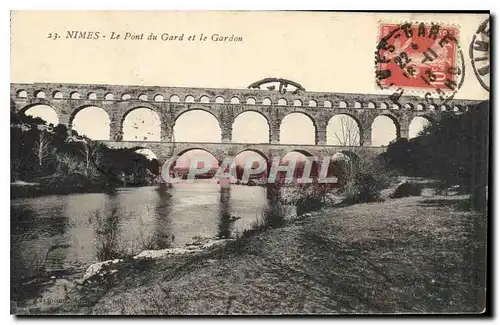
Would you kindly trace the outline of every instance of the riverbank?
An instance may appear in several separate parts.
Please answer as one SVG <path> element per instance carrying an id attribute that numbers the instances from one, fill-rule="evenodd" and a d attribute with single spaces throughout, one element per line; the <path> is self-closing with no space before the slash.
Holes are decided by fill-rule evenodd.
<path id="1" fill-rule="evenodd" d="M 83 193 L 110 193 L 122 188 L 135 188 L 155 186 L 161 191 L 170 186 L 166 183 L 156 183 L 132 184 L 110 184 L 106 185 L 100 184 L 94 184 L 83 186 L 76 184 L 67 184 L 63 185 L 55 183 L 47 184 L 32 182 L 17 181 L 15 182 L 11 182 L 10 187 L 10 193 L 11 199 L 33 198 L 38 197 L 52 195 L 80 194 Z M 256 186 L 261 187 L 265 187 L 265 184 L 252 184 L 234 183 L 233 185 L 245 186 L 252 187 Z"/>
<path id="2" fill-rule="evenodd" d="M 162 260 L 146 260 L 131 262 L 98 285 L 76 285 L 67 292 L 64 302 L 50 312 L 64 314 L 270 314 L 399 312 L 406 313 L 433 312 L 480 312 L 484 305 L 484 276 L 480 270 L 485 270 L 484 250 L 485 226 L 484 216 L 466 210 L 468 197 L 456 195 L 391 199 L 377 203 L 361 204 L 338 208 L 329 208 L 313 213 L 282 227 L 237 240 L 224 247 L 191 256 L 178 256 Z"/>
<path id="3" fill-rule="evenodd" d="M 119 185 L 109 185 L 97 184 L 82 186 L 77 184 L 69 185 L 57 186 L 57 184 L 49 184 L 51 185 L 37 183 L 19 182 L 20 181 L 11 183 L 10 190 L 11 199 L 32 198 L 50 195 L 60 195 L 84 193 L 103 193 L 111 192 L 124 187 L 123 184 Z M 129 185 L 125 187 L 133 188 L 151 186 L 156 184 L 142 184 L 140 185 Z"/>

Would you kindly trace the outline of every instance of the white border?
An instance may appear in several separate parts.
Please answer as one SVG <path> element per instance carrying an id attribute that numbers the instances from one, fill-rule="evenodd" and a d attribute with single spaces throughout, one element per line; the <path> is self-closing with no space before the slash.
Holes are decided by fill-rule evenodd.
<path id="1" fill-rule="evenodd" d="M 366 10 L 409 10 L 468 10 L 491 9 L 493 14 L 500 12 L 500 0 L 485 0 L 465 1 L 451 0 L 385 1 L 356 0 L 332 2 L 317 0 L 289 0 L 285 2 L 258 0 L 254 0 L 241 2 L 217 0 L 201 0 L 157 1 L 142 0 L 106 2 L 102 0 L 90 0 L 74 2 L 61 0 L 57 1 L 49 0 L 40 1 L 16 0 L 5 0 L 0 3 L 2 22 L 0 29 L 3 50 L 2 83 L 0 90 L 5 107 L 3 111 L 5 126 L 0 128 L 6 147 L 10 147 L 10 134 L 8 124 L 8 107 L 10 76 L 10 53 L 9 49 L 10 37 L 10 10 L 60 10 L 64 9 L 75 10 Z M 10 197 L 8 196 L 10 179 L 10 162 L 5 156 L 0 162 L 2 166 L 2 198 L 5 202 L 1 206 L 4 211 L 1 215 L 1 228 L 3 232 L 1 248 L 3 264 L 10 263 Z M 10 315 L 10 267 L 1 267 L 2 292 L 0 304 L 1 310 L 1 324 L 11 324 L 19 320 Z M 111 321 L 116 323 L 125 321 L 135 323 L 150 319 L 94 319 L 80 320 L 80 323 L 101 324 Z M 63 322 L 73 320 L 67 318 L 51 319 L 22 320 L 24 324 Z M 334 319 L 323 319 L 323 321 L 346 322 L 361 322 L 365 319 Z M 435 323 L 444 321 L 444 319 L 426 319 L 416 321 L 423 323 Z M 250 319 L 250 321 L 262 323 L 278 321 L 277 319 Z M 215 318 L 210 321 L 217 324 L 223 321 L 235 321 L 236 319 L 225 319 Z M 302 318 L 293 320 L 289 318 L 280 320 L 284 322 L 292 321 L 306 322 L 311 320 Z M 500 114 L 496 113 L 493 125 L 500 125 Z M 495 145 L 495 149 L 499 150 L 500 142 L 496 138 L 491 140 Z M 493 241 L 498 231 L 498 219 L 492 234 Z M 402 322 L 410 319 L 393 318 L 389 321 Z M 178 322 L 176 319 L 160 319 L 161 322 Z M 372 321 L 387 321 L 388 319 L 371 318 Z M 497 245 L 493 250 L 496 258 L 499 250 Z M 498 42 L 498 33 L 495 33 L 494 44 Z M 493 92 L 498 91 L 498 84 L 494 84 Z M 498 300 L 497 298 L 495 308 L 498 313 Z M 500 202 L 496 197 L 489 200 Z M 496 64 L 493 73 L 497 73 Z M 447 320 L 454 322 L 457 318 Z M 492 214 L 490 218 L 497 219 Z M 493 109 L 497 108 L 494 102 Z M 489 276 L 494 276 L 493 271 Z"/>

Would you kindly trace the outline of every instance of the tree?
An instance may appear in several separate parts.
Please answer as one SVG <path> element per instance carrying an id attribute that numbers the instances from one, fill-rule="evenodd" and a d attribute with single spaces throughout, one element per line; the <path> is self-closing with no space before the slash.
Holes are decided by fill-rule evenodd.
<path id="1" fill-rule="evenodd" d="M 81 148 L 80 153 L 83 157 L 85 166 L 84 173 L 88 177 L 92 168 L 93 167 L 98 165 L 102 157 L 100 150 L 102 144 L 97 141 L 93 141 L 87 138 L 83 137 L 82 138 L 78 137 L 73 137 L 69 139 L 69 142 L 78 142 L 81 144 Z"/>
<path id="2" fill-rule="evenodd" d="M 83 146 L 82 152 L 85 162 L 85 175 L 88 176 L 92 173 L 89 172 L 94 169 L 92 167 L 98 166 L 101 159 L 100 148 L 102 143 L 86 139 L 86 141 L 82 142 Z"/>
<path id="3" fill-rule="evenodd" d="M 57 158 L 57 164 L 58 162 L 57 168 L 58 172 L 62 175 L 71 175 L 79 173 L 81 170 L 82 165 L 81 161 L 78 161 L 73 155 L 66 153 L 59 153 L 58 151 Z"/>
<path id="4" fill-rule="evenodd" d="M 407 138 L 398 138 L 392 141 L 391 141 L 384 155 L 386 162 L 388 166 L 397 170 L 405 174 L 414 175 L 417 171 L 411 170 L 412 162 L 413 160 L 419 161 L 423 158 L 414 157 L 415 154 L 412 143 L 416 141 L 409 142 Z"/>
<path id="5" fill-rule="evenodd" d="M 38 164 L 40 167 L 43 165 L 44 159 L 48 157 L 50 154 L 49 140 L 46 136 L 44 131 L 40 131 L 42 132 L 39 132 L 39 140 L 35 141 L 33 150 L 37 158 Z"/>
<path id="6" fill-rule="evenodd" d="M 460 185 L 464 193 L 470 193 L 475 187 L 477 192 L 484 193 L 487 183 L 488 167 L 488 141 L 489 103 L 486 102 L 475 107 L 471 107 L 469 111 L 461 114 L 445 115 L 433 124 L 426 127 L 418 137 L 408 140 L 401 139 L 393 142 L 388 147 L 384 157 L 389 166 L 407 175 L 416 176 L 432 177 L 440 180 L 445 184 Z"/>
<path id="7" fill-rule="evenodd" d="M 340 130 L 334 133 L 334 138 L 337 143 L 342 146 L 358 146 L 360 142 L 360 134 L 358 125 L 356 121 L 352 118 L 346 115 L 341 115 L 337 118 L 339 118 Z"/>

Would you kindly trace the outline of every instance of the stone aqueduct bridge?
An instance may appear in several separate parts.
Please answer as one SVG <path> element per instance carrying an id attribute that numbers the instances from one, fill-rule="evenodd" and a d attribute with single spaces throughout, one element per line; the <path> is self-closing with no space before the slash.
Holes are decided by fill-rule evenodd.
<path id="1" fill-rule="evenodd" d="M 422 98 L 403 95 L 395 105 L 387 95 L 375 95 L 300 91 L 281 93 L 277 90 L 164 87 L 86 84 L 64 84 L 44 83 L 24 84 L 12 83 L 11 88 L 11 102 L 17 111 L 23 111 L 40 104 L 51 106 L 57 114 L 61 123 L 71 127 L 75 116 L 81 110 L 90 106 L 100 107 L 106 111 L 110 119 L 110 139 L 107 143 L 112 147 L 149 148 L 161 159 L 173 154 L 177 155 L 194 148 L 207 150 L 218 159 L 225 155 L 236 154 L 246 149 L 254 150 L 266 156 L 282 154 L 291 151 L 310 153 L 332 154 L 339 151 L 356 149 L 339 146 L 326 146 L 326 130 L 328 122 L 333 116 L 340 114 L 349 115 L 357 121 L 360 133 L 360 146 L 358 150 L 384 151 L 384 147 L 371 147 L 371 132 L 374 119 L 380 115 L 390 117 L 395 124 L 398 137 L 408 137 L 409 125 L 412 119 L 417 116 L 423 116 L 433 122 L 445 114 L 454 114 L 467 111 L 471 107 L 477 105 L 478 101 L 462 100 L 453 100 L 444 105 L 438 106 L 429 104 Z M 223 144 L 197 143 L 176 143 L 173 149 L 171 144 L 173 129 L 176 119 L 182 114 L 191 110 L 203 110 L 213 115 L 219 122 Z M 148 108 L 157 113 L 161 122 L 161 142 L 149 142 L 122 141 L 123 123 L 128 113 L 139 107 Z M 266 118 L 269 125 L 269 144 L 237 144 L 231 142 L 233 122 L 238 115 L 247 111 L 256 111 Z M 316 134 L 316 145 L 279 145 L 280 125 L 285 116 L 295 112 L 300 112 L 307 115 L 314 123 Z M 203 127 L 202 120 L 197 127 Z"/>

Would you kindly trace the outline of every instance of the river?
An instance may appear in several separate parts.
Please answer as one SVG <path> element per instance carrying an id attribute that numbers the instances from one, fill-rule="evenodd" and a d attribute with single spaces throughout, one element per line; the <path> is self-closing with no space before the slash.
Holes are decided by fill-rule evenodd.
<path id="1" fill-rule="evenodd" d="M 181 247 L 199 237 L 228 237 L 249 228 L 258 219 L 268 203 L 265 188 L 233 185 L 228 188 L 221 188 L 218 184 L 207 181 L 198 181 L 194 184 L 177 184 L 163 191 L 159 191 L 157 186 L 134 188 L 121 188 L 109 193 L 92 193 L 44 196 L 32 198 L 12 199 L 11 204 L 11 284 L 13 297 L 22 300 L 22 296 L 31 297 L 35 292 L 28 293 L 21 287 L 21 283 L 41 277 L 67 277 L 82 274 L 87 266 L 98 261 L 114 258 L 119 253 L 137 253 L 145 249 L 158 249 L 170 247 Z"/>

